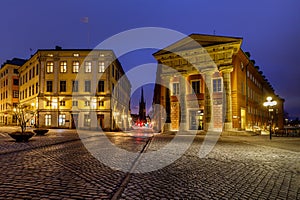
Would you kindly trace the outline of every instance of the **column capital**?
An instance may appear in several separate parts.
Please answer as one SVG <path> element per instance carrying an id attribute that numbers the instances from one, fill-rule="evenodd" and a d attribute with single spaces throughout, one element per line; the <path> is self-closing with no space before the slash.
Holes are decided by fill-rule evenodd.
<path id="1" fill-rule="evenodd" d="M 233 66 L 232 65 L 228 65 L 226 66 L 221 66 L 219 67 L 219 71 L 223 73 L 231 73 L 233 70 Z"/>

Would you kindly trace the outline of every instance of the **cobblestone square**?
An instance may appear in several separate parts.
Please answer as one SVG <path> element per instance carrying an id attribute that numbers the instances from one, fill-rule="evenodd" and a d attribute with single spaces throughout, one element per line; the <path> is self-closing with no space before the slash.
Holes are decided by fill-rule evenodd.
<path id="1" fill-rule="evenodd" d="M 211 152 L 204 158 L 198 158 L 199 149 L 204 140 L 204 135 L 197 135 L 189 149 L 177 160 L 171 164 L 161 169 L 145 173 L 128 173 L 112 169 L 94 158 L 82 143 L 75 130 L 67 130 L 53 129 L 45 136 L 35 136 L 27 143 L 15 143 L 5 132 L 1 126 L 0 147 L 1 168 L 0 173 L 0 199 L 144 199 L 300 199 L 300 138 L 294 137 L 274 137 L 271 142 L 267 136 L 221 136 Z M 145 152 L 156 151 L 162 148 L 172 140 L 175 135 L 154 135 L 150 137 L 144 137 L 138 134 L 113 132 L 106 134 L 110 141 L 120 148 L 133 152 Z M 184 138 L 189 136 L 180 136 L 184 139 L 178 142 L 185 142 Z M 118 156 L 113 158 L 117 163 Z M 138 159 L 136 165 L 139 165 Z"/>

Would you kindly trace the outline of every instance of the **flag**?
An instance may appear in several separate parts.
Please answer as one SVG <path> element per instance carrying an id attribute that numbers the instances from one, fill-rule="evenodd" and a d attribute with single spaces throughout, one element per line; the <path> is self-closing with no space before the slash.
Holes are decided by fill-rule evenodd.
<path id="1" fill-rule="evenodd" d="M 79 20 L 83 23 L 88 23 L 89 22 L 89 18 L 88 17 L 84 17 Z"/>

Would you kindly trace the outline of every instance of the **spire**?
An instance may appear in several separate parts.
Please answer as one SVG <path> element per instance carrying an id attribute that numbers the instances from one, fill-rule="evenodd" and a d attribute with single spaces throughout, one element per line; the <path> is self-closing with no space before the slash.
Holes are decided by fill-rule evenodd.
<path id="1" fill-rule="evenodd" d="M 144 97 L 143 86 L 141 89 L 141 102 L 144 103 Z"/>

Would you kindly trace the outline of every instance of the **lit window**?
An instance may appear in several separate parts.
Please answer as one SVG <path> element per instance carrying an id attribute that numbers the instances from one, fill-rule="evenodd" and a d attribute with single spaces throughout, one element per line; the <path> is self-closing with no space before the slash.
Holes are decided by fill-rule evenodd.
<path id="1" fill-rule="evenodd" d="M 13 98 L 18 98 L 19 96 L 19 92 L 17 90 L 13 90 Z"/>
<path id="2" fill-rule="evenodd" d="M 66 115 L 64 114 L 60 114 L 59 117 L 59 126 L 64 126 L 66 121 Z"/>
<path id="3" fill-rule="evenodd" d="M 72 91 L 74 92 L 78 92 L 78 81 L 73 81 L 72 87 L 73 85 Z"/>
<path id="4" fill-rule="evenodd" d="M 80 66 L 79 61 L 73 61 L 73 73 L 78 73 L 79 71 L 79 64 Z"/>
<path id="5" fill-rule="evenodd" d="M 45 116 L 45 125 L 47 126 L 51 126 L 51 116 L 52 115 L 48 114 L 46 115 Z"/>
<path id="6" fill-rule="evenodd" d="M 105 63 L 103 62 L 99 62 L 99 68 L 98 72 L 101 73 L 103 73 L 105 70 Z"/>
<path id="7" fill-rule="evenodd" d="M 104 81 L 100 80 L 99 82 L 98 80 L 98 92 L 104 92 Z"/>
<path id="8" fill-rule="evenodd" d="M 86 73 L 90 73 L 92 70 L 92 63 L 90 61 L 86 61 L 85 64 L 85 71 Z"/>
<path id="9" fill-rule="evenodd" d="M 196 80 L 198 81 L 192 81 L 192 87 L 193 91 L 195 94 L 199 94 L 200 92 L 200 80 Z"/>
<path id="10" fill-rule="evenodd" d="M 67 71 L 67 62 L 65 61 L 61 61 L 60 64 L 60 72 L 62 73 L 66 73 Z"/>
<path id="11" fill-rule="evenodd" d="M 66 81 L 60 81 L 60 92 L 66 92 Z"/>
<path id="12" fill-rule="evenodd" d="M 78 53 L 74 53 L 73 56 L 75 57 L 79 57 L 79 54 Z"/>
<path id="13" fill-rule="evenodd" d="M 84 126 L 89 127 L 91 123 L 90 115 L 89 114 L 85 114 L 84 117 Z"/>
<path id="14" fill-rule="evenodd" d="M 53 72 L 53 68 L 54 64 L 53 62 L 47 62 L 46 65 L 46 72 L 48 73 L 52 73 Z M 27 75 L 27 74 L 26 73 L 26 75 Z M 26 77 L 26 79 L 27 79 L 27 78 Z"/>
<path id="15" fill-rule="evenodd" d="M 175 95 L 179 95 L 179 83 L 173 83 L 173 89 L 172 94 Z"/>
<path id="16" fill-rule="evenodd" d="M 91 81 L 87 80 L 85 82 L 85 92 L 91 92 Z"/>
<path id="17" fill-rule="evenodd" d="M 213 79 L 213 92 L 222 92 L 222 83 L 221 78 L 216 78 L 218 79 Z"/>

